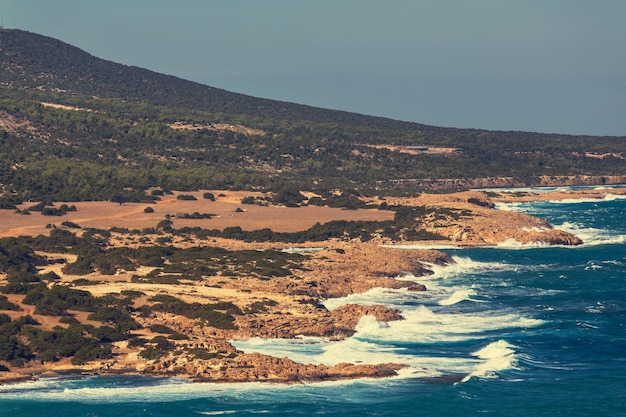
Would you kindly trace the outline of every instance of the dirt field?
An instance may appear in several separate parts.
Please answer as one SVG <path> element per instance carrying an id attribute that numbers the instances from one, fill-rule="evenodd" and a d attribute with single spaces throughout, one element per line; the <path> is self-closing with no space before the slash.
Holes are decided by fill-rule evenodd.
<path id="1" fill-rule="evenodd" d="M 179 193 L 165 196 L 155 204 L 135 203 L 87 202 L 65 203 L 76 206 L 77 211 L 68 213 L 63 216 L 44 216 L 37 212 L 33 212 L 29 215 L 18 214 L 11 210 L 0 210 L 0 237 L 47 234 L 49 230 L 45 225 L 52 224 L 60 228 L 62 222 L 73 222 L 84 228 L 93 228 L 106 229 L 113 227 L 140 229 L 156 226 L 166 215 L 191 214 L 195 212 L 213 214 L 217 216 L 210 219 L 189 219 L 173 218 L 175 228 L 188 227 L 199 227 L 207 229 L 222 229 L 233 226 L 238 226 L 247 231 L 269 228 L 277 232 L 293 232 L 306 230 L 318 222 L 322 224 L 334 220 L 364 220 L 375 221 L 392 220 L 394 213 L 390 211 L 369 210 L 347 210 L 335 208 L 311 206 L 296 208 L 274 207 L 265 207 L 257 205 L 242 205 L 240 202 L 243 197 L 262 194 L 249 192 L 213 191 L 216 198 L 215 202 L 202 198 L 204 191 Z M 176 194 L 194 195 L 198 200 L 177 200 Z M 23 204 L 19 208 L 23 210 L 37 203 L 33 202 Z M 146 206 L 153 208 L 154 213 L 143 213 Z M 64 202 L 56 202 L 54 207 L 58 207 Z M 244 211 L 237 212 L 238 208 Z"/>

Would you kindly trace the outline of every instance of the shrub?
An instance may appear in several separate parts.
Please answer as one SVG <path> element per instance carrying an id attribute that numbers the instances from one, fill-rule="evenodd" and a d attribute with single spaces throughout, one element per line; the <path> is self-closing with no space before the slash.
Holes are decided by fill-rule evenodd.
<path id="1" fill-rule="evenodd" d="M 147 339 L 139 337 L 134 337 L 128 341 L 128 345 L 129 349 L 131 347 L 144 346 L 148 341 Z"/>
<path id="2" fill-rule="evenodd" d="M 112 347 L 109 343 L 103 344 L 99 344 L 95 342 L 92 342 L 78 349 L 71 360 L 72 364 L 79 365 L 85 364 L 87 362 L 95 360 L 109 359 L 113 357 Z"/>
<path id="3" fill-rule="evenodd" d="M 19 311 L 23 310 L 18 306 L 19 305 L 10 302 L 6 296 L 2 295 L 0 295 L 0 310 Z"/>
<path id="4" fill-rule="evenodd" d="M 206 349 L 200 348 L 191 348 L 186 350 L 187 353 L 193 355 L 196 359 L 203 360 L 208 360 L 222 357 L 222 355 L 216 352 L 211 352 Z"/>
<path id="5" fill-rule="evenodd" d="M 116 325 L 115 329 L 122 332 L 126 332 L 130 330 L 135 330 L 141 327 L 129 314 L 117 308 L 105 306 L 99 308 L 93 313 L 88 316 L 88 320 L 95 320 Z"/>
<path id="6" fill-rule="evenodd" d="M 155 360 L 160 358 L 168 354 L 168 352 L 164 350 L 155 347 L 150 346 L 140 351 L 139 356 L 145 359 L 150 360 Z"/>
<path id="7" fill-rule="evenodd" d="M 189 340 L 189 338 L 187 335 L 176 332 L 175 332 L 171 334 L 167 337 L 171 340 Z"/>
<path id="8" fill-rule="evenodd" d="M 144 213 L 154 213 L 154 209 L 151 207 L 147 207 L 143 209 Z"/>
<path id="9" fill-rule="evenodd" d="M 175 331 L 167 326 L 160 324 L 154 324 L 149 327 L 149 328 L 152 332 L 157 333 L 170 334 L 175 333 Z"/>
<path id="10" fill-rule="evenodd" d="M 70 228 L 75 228 L 80 229 L 81 227 L 81 226 L 73 222 L 69 221 L 64 221 L 60 224 L 63 226 Z"/>
<path id="11" fill-rule="evenodd" d="M 121 293 L 121 295 L 134 299 L 134 298 L 138 298 L 145 295 L 143 292 L 134 290 L 122 290 Z"/>
<path id="12" fill-rule="evenodd" d="M 94 329 L 90 332 L 98 341 L 107 343 L 125 340 L 128 338 L 128 334 L 117 329 L 109 326 L 101 326 Z"/>
<path id="13" fill-rule="evenodd" d="M 0 359 L 17 365 L 21 364 L 26 360 L 30 360 L 33 356 L 29 347 L 21 343 L 16 336 L 0 334 Z"/>
<path id="14" fill-rule="evenodd" d="M 192 195 L 181 194 L 177 196 L 178 201 L 179 200 L 187 200 L 191 201 L 193 200 L 197 200 L 197 198 L 196 197 Z"/>
<path id="15" fill-rule="evenodd" d="M 173 299 L 165 298 L 169 300 L 152 306 L 153 310 L 158 311 L 167 312 L 184 316 L 193 319 L 198 319 L 213 327 L 224 329 L 236 329 L 234 322 L 234 318 L 231 314 L 244 314 L 235 304 L 224 302 L 220 302 L 213 304 L 207 304 L 193 303 L 189 304 L 175 298 Z"/>
<path id="16" fill-rule="evenodd" d="M 78 324 L 80 323 L 75 317 L 71 316 L 64 316 L 59 319 L 60 324 L 61 323 L 70 324 Z"/>
<path id="17" fill-rule="evenodd" d="M 61 277 L 53 271 L 50 271 L 50 272 L 43 274 L 40 275 L 40 277 L 42 281 L 53 282 L 60 281 L 61 279 Z"/>

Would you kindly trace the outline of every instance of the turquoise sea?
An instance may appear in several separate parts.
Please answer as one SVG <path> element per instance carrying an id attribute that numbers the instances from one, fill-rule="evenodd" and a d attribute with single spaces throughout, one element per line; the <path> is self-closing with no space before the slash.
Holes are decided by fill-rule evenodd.
<path id="1" fill-rule="evenodd" d="M 502 205 L 500 209 L 521 211 L 546 219 L 559 228 L 573 232 L 587 242 L 579 247 L 522 246 L 512 241 L 497 247 L 474 249 L 442 249 L 454 257 L 456 264 L 435 268 L 434 276 L 415 278 L 408 275 L 399 279 L 417 280 L 429 287 L 425 293 L 410 293 L 403 290 L 376 289 L 361 295 L 326 301 L 326 306 L 332 309 L 344 303 L 382 304 L 401 309 L 406 320 L 385 324 L 368 317 L 362 318 L 356 335 L 341 342 L 312 337 L 293 340 L 252 340 L 236 343 L 239 349 L 290 357 L 298 361 L 331 364 L 341 362 L 368 363 L 397 362 L 409 365 L 397 378 L 288 385 L 257 384 L 195 384 L 177 379 L 125 377 L 56 378 L 0 387 L 0 416 L 66 416 L 181 416 L 214 415 L 245 416 L 254 415 L 287 416 L 304 415 L 377 416 L 593 416 L 626 416 L 626 198 L 612 195 L 609 188 L 605 199 Z"/>

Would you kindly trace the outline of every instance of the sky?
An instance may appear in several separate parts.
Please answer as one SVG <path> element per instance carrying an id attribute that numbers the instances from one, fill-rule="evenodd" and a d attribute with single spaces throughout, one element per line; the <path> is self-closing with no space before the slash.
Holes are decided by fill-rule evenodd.
<path id="1" fill-rule="evenodd" d="M 0 0 L 0 21 L 4 27 L 26 30 L 59 39 L 101 58 L 128 65 L 133 65 L 249 95 L 439 126 L 554 133 L 626 136 L 626 0 L 187 0 Z"/>

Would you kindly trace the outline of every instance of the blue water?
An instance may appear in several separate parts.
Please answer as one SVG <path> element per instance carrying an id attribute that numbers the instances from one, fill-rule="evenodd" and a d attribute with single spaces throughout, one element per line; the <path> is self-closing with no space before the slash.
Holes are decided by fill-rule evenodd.
<path id="1" fill-rule="evenodd" d="M 424 293 L 379 289 L 341 300 L 327 300 L 328 309 L 347 302 L 382 303 L 402 310 L 406 320 L 385 325 L 365 317 L 359 324 L 356 336 L 335 342 L 319 338 L 268 341 L 257 339 L 236 343 L 240 349 L 289 356 L 296 360 L 317 363 L 358 362 L 365 363 L 398 362 L 409 365 L 397 378 L 297 385 L 243 384 L 192 384 L 181 380 L 134 377 L 89 377 L 78 379 L 43 379 L 37 382 L 0 387 L 0 416 L 138 416 L 247 415 L 436 416 L 626 416 L 626 199 L 607 199 L 599 201 L 524 204 L 500 208 L 523 211 L 546 219 L 558 227 L 575 232 L 588 243 L 580 247 L 536 247 L 511 244 L 504 247 L 456 250 L 446 249 L 458 263 L 436 268 L 434 276 L 424 278 L 402 277 L 423 282 L 430 290 Z"/>

